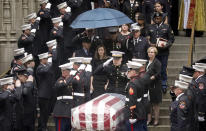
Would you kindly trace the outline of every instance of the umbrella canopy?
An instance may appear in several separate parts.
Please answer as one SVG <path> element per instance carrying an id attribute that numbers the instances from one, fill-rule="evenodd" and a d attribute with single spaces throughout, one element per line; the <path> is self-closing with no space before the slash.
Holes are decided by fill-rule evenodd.
<path id="1" fill-rule="evenodd" d="M 98 8 L 96 9 L 87 11 L 81 14 L 74 20 L 70 26 L 73 28 L 96 28 L 105 27 L 118 26 L 124 24 L 130 23 L 134 22 L 130 19 L 123 13 L 117 10 L 112 9 L 108 8 Z"/>

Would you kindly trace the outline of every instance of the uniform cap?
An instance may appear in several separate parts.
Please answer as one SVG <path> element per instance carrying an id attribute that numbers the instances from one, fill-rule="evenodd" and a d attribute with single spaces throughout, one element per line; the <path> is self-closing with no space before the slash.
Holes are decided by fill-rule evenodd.
<path id="1" fill-rule="evenodd" d="M 117 51 L 111 51 L 112 55 L 112 57 L 123 57 L 121 56 L 126 53 L 123 52 Z"/>
<path id="2" fill-rule="evenodd" d="M 86 58 L 83 58 L 82 63 L 88 64 L 91 63 L 92 58 L 88 57 L 84 57 Z"/>
<path id="3" fill-rule="evenodd" d="M 193 78 L 193 77 L 187 75 L 179 74 L 179 80 L 184 82 L 191 83 L 191 82 Z"/>
<path id="4" fill-rule="evenodd" d="M 25 68 L 23 67 L 18 69 L 17 70 L 16 68 L 15 73 L 17 73 L 17 75 L 24 75 L 28 76 L 29 74 Z"/>
<path id="5" fill-rule="evenodd" d="M 48 3 L 48 0 L 40 0 L 39 2 L 40 4 L 47 3 Z"/>
<path id="6" fill-rule="evenodd" d="M 144 15 L 143 14 L 139 14 L 138 19 L 139 20 L 144 20 Z"/>
<path id="7" fill-rule="evenodd" d="M 147 60 L 143 59 L 137 59 L 133 58 L 132 61 L 140 63 L 143 65 L 146 64 Z"/>
<path id="8" fill-rule="evenodd" d="M 206 57 L 202 57 L 204 58 L 198 60 L 198 61 L 195 62 L 197 63 L 206 63 Z"/>
<path id="9" fill-rule="evenodd" d="M 48 47 L 52 47 L 56 45 L 57 43 L 56 39 L 52 40 L 47 42 L 46 43 Z"/>
<path id="10" fill-rule="evenodd" d="M 205 71 L 205 67 L 203 66 L 196 65 L 192 65 L 193 69 L 195 69 L 195 71 L 204 72 Z"/>
<path id="11" fill-rule="evenodd" d="M 62 3 L 58 5 L 57 4 L 58 9 L 61 9 L 67 7 L 67 3 L 65 2 Z"/>
<path id="12" fill-rule="evenodd" d="M 24 48 L 18 48 L 20 49 L 15 49 L 14 52 L 14 56 L 16 56 L 24 54 L 25 52 Z"/>
<path id="13" fill-rule="evenodd" d="M 156 12 L 155 11 L 153 18 L 160 17 L 162 17 L 162 13 Z"/>
<path id="14" fill-rule="evenodd" d="M 37 14 L 36 13 L 32 13 L 30 14 L 26 17 L 28 20 L 30 20 L 37 17 Z"/>
<path id="15" fill-rule="evenodd" d="M 188 89 L 189 84 L 185 82 L 177 80 L 175 80 L 175 87 L 180 88 L 185 90 Z"/>
<path id="16" fill-rule="evenodd" d="M 73 58 L 69 58 L 70 62 L 78 63 L 82 63 L 82 62 L 84 58 L 82 57 L 71 57 Z"/>
<path id="17" fill-rule="evenodd" d="M 13 77 L 9 77 L 1 79 L 0 80 L 0 85 L 3 86 L 1 85 L 12 84 L 13 82 Z"/>
<path id="18" fill-rule="evenodd" d="M 118 31 L 120 29 L 116 27 L 109 27 L 108 30 L 110 33 L 114 33 Z"/>
<path id="19" fill-rule="evenodd" d="M 195 65 L 206 67 L 206 63 L 195 63 Z"/>
<path id="20" fill-rule="evenodd" d="M 129 63 L 126 63 L 129 69 L 138 69 L 143 66 L 141 63 L 130 61 L 127 62 Z"/>
<path id="21" fill-rule="evenodd" d="M 62 18 L 60 17 L 55 17 L 57 18 L 52 18 L 52 23 L 54 24 L 60 22 L 62 22 Z"/>
<path id="22" fill-rule="evenodd" d="M 32 54 L 28 54 L 30 55 L 27 55 L 21 59 L 21 60 L 23 64 L 29 61 L 32 61 L 33 59 L 33 58 Z"/>
<path id="23" fill-rule="evenodd" d="M 40 60 L 46 58 L 50 57 L 49 56 L 47 51 L 46 53 L 39 54 L 38 56 Z"/>
<path id="24" fill-rule="evenodd" d="M 86 36 L 81 38 L 82 42 L 89 43 L 91 43 L 91 39 L 88 37 Z"/>
<path id="25" fill-rule="evenodd" d="M 140 31 L 141 30 L 140 26 L 136 25 L 134 25 L 131 27 L 132 31 Z"/>
<path id="26" fill-rule="evenodd" d="M 71 70 L 73 67 L 73 62 L 69 62 L 71 63 L 67 63 L 59 66 L 60 69 L 61 67 L 61 70 Z"/>
<path id="27" fill-rule="evenodd" d="M 24 30 L 31 29 L 31 24 L 26 24 L 21 26 L 22 32 Z"/>
<path id="28" fill-rule="evenodd" d="M 182 71 L 181 69 L 180 74 L 191 76 L 193 76 L 193 75 L 195 71 L 192 67 L 183 66 Z"/>

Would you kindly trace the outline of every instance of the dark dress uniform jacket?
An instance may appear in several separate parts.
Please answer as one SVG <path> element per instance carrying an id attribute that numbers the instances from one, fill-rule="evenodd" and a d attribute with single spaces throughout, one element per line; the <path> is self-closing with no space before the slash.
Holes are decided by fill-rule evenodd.
<path id="1" fill-rule="evenodd" d="M 141 101 L 143 96 L 144 90 L 144 89 L 140 82 L 138 77 L 135 77 L 131 79 L 128 83 L 126 87 L 126 104 L 125 102 L 126 108 L 126 118 L 129 119 L 134 119 L 141 120 L 146 119 L 146 114 L 144 106 Z M 131 108 L 134 107 L 134 109 Z"/>
<path id="2" fill-rule="evenodd" d="M 51 79 L 52 75 L 51 77 L 52 74 L 50 70 L 51 68 L 51 63 L 49 63 L 45 65 L 41 64 L 38 66 L 36 71 L 37 77 L 38 91 L 38 95 L 41 99 L 42 98 L 50 99 L 52 95 L 52 90 Z"/>
<path id="3" fill-rule="evenodd" d="M 149 47 L 149 45 L 146 39 L 146 38 L 140 36 L 138 40 L 138 41 L 134 39 L 133 38 L 129 39 L 128 40 L 126 44 L 127 44 L 128 54 L 129 60 L 133 59 L 131 58 L 144 59 L 148 59 L 147 50 Z"/>
<path id="4" fill-rule="evenodd" d="M 64 63 L 64 39 L 63 32 L 63 28 L 59 26 L 58 28 L 54 27 L 51 31 L 51 39 L 56 39 L 57 41 L 57 58 L 59 61 L 59 63 L 60 65 Z M 56 34 L 53 33 L 56 32 Z"/>
<path id="5" fill-rule="evenodd" d="M 133 6 L 130 2 L 130 0 L 126 0 L 123 4 L 123 11 L 132 21 L 133 19 L 133 22 L 137 21 L 135 19 L 135 13 L 140 12 L 141 9 L 140 8 L 141 3 L 137 0 L 134 0 L 134 2 Z"/>
<path id="6" fill-rule="evenodd" d="M 18 40 L 18 48 L 24 48 L 26 53 L 27 51 L 29 54 L 33 54 L 32 50 L 33 48 L 33 43 L 35 36 L 36 35 L 32 33 L 28 36 L 27 36 L 23 34 L 22 34 Z"/>
<path id="7" fill-rule="evenodd" d="M 34 93 L 35 89 L 34 88 L 34 83 L 30 81 L 29 81 L 25 83 L 22 83 L 21 87 L 23 92 L 22 91 L 23 97 L 22 95 L 23 99 L 23 104 L 24 110 L 23 114 L 24 112 L 23 119 L 23 124 L 28 126 L 31 125 L 31 126 L 34 125 L 35 120 L 34 118 L 35 114 L 34 114 L 36 109 Z"/>
<path id="8" fill-rule="evenodd" d="M 51 30 L 53 26 L 52 23 L 50 14 L 50 10 L 48 9 L 40 9 L 37 15 L 37 16 L 41 18 L 39 25 L 38 38 L 39 39 L 37 48 L 39 47 L 38 53 L 43 53 L 48 51 L 48 46 L 47 48 L 46 42 L 49 41 L 50 33 Z M 44 14 L 41 14 L 40 16 L 40 12 L 44 12 Z M 37 44 L 36 42 L 35 44 Z"/>
<path id="9" fill-rule="evenodd" d="M 74 95 L 75 106 L 76 106 L 80 105 L 84 103 L 89 99 L 87 99 L 88 97 L 88 92 L 90 92 L 90 88 L 91 87 L 87 86 L 87 81 L 84 80 L 86 80 L 85 75 L 86 72 L 82 70 L 80 71 L 74 75 L 72 80 L 72 84 Z M 75 93 L 80 93 L 85 95 L 83 96 L 79 96 L 75 95 Z"/>
<path id="10" fill-rule="evenodd" d="M 112 64 L 107 65 L 109 66 L 103 67 L 103 64 L 99 66 L 94 73 L 95 74 L 100 71 L 102 71 L 106 72 L 106 75 L 109 82 L 107 87 L 106 92 L 111 93 L 118 93 L 124 95 L 125 95 L 125 87 L 128 81 L 127 76 L 125 74 L 128 69 L 126 65 L 124 64 L 123 64 L 119 66 L 115 66 Z"/>
<path id="11" fill-rule="evenodd" d="M 71 108 L 75 107 L 74 106 L 74 103 L 73 99 L 60 99 L 62 100 L 57 100 L 53 111 L 55 117 L 65 117 L 70 118 L 71 116 Z M 72 96 L 73 98 L 73 94 L 72 82 L 71 84 L 72 77 L 71 77 L 67 79 L 66 79 L 62 77 L 60 77 L 57 81 L 54 88 L 57 93 L 57 97 L 62 96 Z M 66 83 L 64 81 L 65 79 Z"/>
<path id="12" fill-rule="evenodd" d="M 188 98 L 188 96 L 187 96 L 183 93 L 184 94 L 180 94 L 179 98 L 178 96 L 177 98 L 173 103 L 172 101 L 171 108 L 171 112 L 170 116 L 171 122 L 171 131 L 190 131 L 191 129 L 190 117 L 192 117 L 190 113 L 191 111 L 189 105 L 190 105 L 189 102 L 190 102 Z"/>
<path id="13" fill-rule="evenodd" d="M 155 80 L 152 80 L 150 84 L 149 90 L 150 94 L 150 101 L 153 103 L 158 103 L 162 101 L 161 83 L 161 64 L 157 58 L 155 58 L 152 63 L 148 66 L 149 62 L 146 63 L 146 72 L 150 77 L 154 75 L 155 76 Z"/>
<path id="14" fill-rule="evenodd" d="M 148 35 L 146 35 L 150 37 L 150 41 L 152 44 L 156 44 L 157 40 L 157 38 L 162 38 L 167 40 L 168 41 L 166 46 L 164 47 L 158 47 L 158 55 L 169 55 L 169 49 L 172 45 L 174 41 L 174 35 L 172 30 L 170 26 L 166 24 L 162 24 L 164 23 L 160 24 L 159 27 L 157 24 L 153 24 L 148 27 Z"/>
<path id="15" fill-rule="evenodd" d="M 12 93 L 8 91 L 0 91 L 0 104 L 1 102 L 0 111 L 0 125 L 1 131 L 9 131 L 13 129 L 14 127 L 11 125 L 15 123 L 12 122 L 15 121 L 14 115 L 13 115 L 15 112 L 13 107 L 14 107 L 15 102 L 17 98 L 15 94 L 16 93 Z"/>

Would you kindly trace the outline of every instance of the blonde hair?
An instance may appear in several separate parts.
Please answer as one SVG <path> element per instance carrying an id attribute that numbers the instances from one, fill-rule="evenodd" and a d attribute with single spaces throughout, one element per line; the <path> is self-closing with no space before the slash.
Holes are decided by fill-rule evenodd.
<path id="1" fill-rule="evenodd" d="M 156 47 L 150 47 L 147 49 L 147 53 L 148 53 L 152 50 L 154 50 L 156 56 L 158 53 L 158 51 Z"/>

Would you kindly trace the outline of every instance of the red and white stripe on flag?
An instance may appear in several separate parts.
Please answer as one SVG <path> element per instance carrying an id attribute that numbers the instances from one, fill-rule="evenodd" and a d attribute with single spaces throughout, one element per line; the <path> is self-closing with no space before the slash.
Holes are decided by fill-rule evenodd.
<path id="1" fill-rule="evenodd" d="M 96 98 L 95 98 L 90 101 L 86 103 L 76 107 L 72 109 L 72 124 L 73 128 L 79 129 L 94 130 L 115 130 L 119 123 L 123 121 L 124 117 L 124 114 L 122 113 L 123 107 L 124 109 L 125 102 L 116 96 L 114 96 L 110 94 L 104 94 L 100 96 Z"/>

